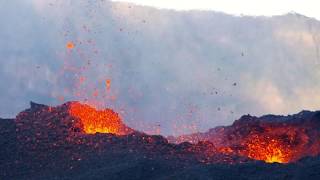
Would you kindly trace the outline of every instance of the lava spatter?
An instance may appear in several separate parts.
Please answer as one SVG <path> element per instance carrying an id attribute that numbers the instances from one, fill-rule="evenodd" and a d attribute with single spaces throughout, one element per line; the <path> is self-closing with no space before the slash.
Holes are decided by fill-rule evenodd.
<path id="1" fill-rule="evenodd" d="M 72 43 L 71 41 L 67 43 L 66 46 L 67 49 L 74 49 L 75 46 L 73 42 Z"/>
<path id="2" fill-rule="evenodd" d="M 83 124 L 83 128 L 84 132 L 88 134 L 103 133 L 110 133 L 118 135 L 122 135 L 127 134 L 131 132 L 131 129 L 125 126 L 123 123 L 119 114 L 110 109 L 101 110 L 97 110 L 94 108 L 88 105 L 83 104 L 76 102 L 74 102 L 69 105 L 69 113 L 73 116 L 80 119 L 82 124 Z"/>

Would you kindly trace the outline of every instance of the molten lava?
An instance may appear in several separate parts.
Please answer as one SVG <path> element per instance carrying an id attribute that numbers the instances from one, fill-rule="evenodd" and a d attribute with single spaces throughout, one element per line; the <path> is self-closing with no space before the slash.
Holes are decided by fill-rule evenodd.
<path id="1" fill-rule="evenodd" d="M 241 154 L 245 155 L 250 158 L 264 161 L 268 163 L 275 163 L 273 162 L 282 163 L 287 163 L 291 161 L 293 149 L 292 151 L 289 146 L 285 144 L 278 139 L 274 138 L 270 138 L 256 135 L 257 136 L 252 136 L 250 140 L 246 142 L 245 147 L 247 148 L 245 152 Z"/>
<path id="2" fill-rule="evenodd" d="M 188 141 L 192 143 L 197 143 L 200 141 L 211 141 L 219 154 L 232 155 L 244 157 L 256 160 L 260 160 L 269 163 L 290 163 L 295 162 L 305 157 L 320 156 L 320 112 L 310 112 L 304 111 L 298 114 L 287 116 L 276 116 L 270 115 L 259 118 L 248 115 L 242 117 L 230 126 L 220 127 L 212 129 L 205 133 L 197 133 L 189 135 L 184 135 L 169 141 L 180 143 L 184 141 Z"/>
<path id="3" fill-rule="evenodd" d="M 66 44 L 66 48 L 69 49 L 73 49 L 75 46 L 73 42 L 69 42 Z"/>
<path id="4" fill-rule="evenodd" d="M 121 119 L 117 113 L 110 109 L 101 110 L 101 111 L 97 110 L 94 108 L 87 105 L 82 104 L 78 103 L 71 103 L 71 104 L 69 108 L 69 112 L 71 115 L 80 119 L 83 125 L 83 129 L 85 133 L 89 134 L 102 133 L 110 133 L 119 135 L 126 134 L 126 130 L 125 126 L 122 122 Z"/>
<path id="5" fill-rule="evenodd" d="M 107 91 L 109 91 L 111 86 L 111 81 L 112 80 L 108 79 L 106 81 L 106 87 Z"/>
<path id="6" fill-rule="evenodd" d="M 54 107 L 31 103 L 31 108 L 19 114 L 15 120 L 16 125 L 17 139 L 23 143 L 23 147 L 32 151 L 37 148 L 37 144 L 42 143 L 48 145 L 49 149 L 64 145 L 64 143 L 69 143 L 84 144 L 89 146 L 94 145 L 95 148 L 102 147 L 103 141 L 99 141 L 95 142 L 96 138 L 102 137 L 106 137 L 107 142 L 111 142 L 107 137 L 126 138 L 128 147 L 130 143 L 144 144 L 148 146 L 148 152 L 168 153 L 167 148 L 169 147 L 173 148 L 171 153 L 176 153 L 185 157 L 193 154 L 199 162 L 208 163 L 238 163 L 247 162 L 253 160 L 258 160 L 270 163 L 292 163 L 308 156 L 316 156 L 320 155 L 320 112 L 298 113 L 300 114 L 289 116 L 270 116 L 259 118 L 247 115 L 236 121 L 230 126 L 218 127 L 210 130 L 206 133 L 197 133 L 179 137 L 175 140 L 174 137 L 167 137 L 169 141 L 189 141 L 193 143 L 182 143 L 178 145 L 168 145 L 167 140 L 162 140 L 155 136 L 149 136 L 134 130 L 125 125 L 118 114 L 111 109 L 99 110 L 84 104 L 76 102 L 69 102 L 60 106 Z M 114 135 L 91 136 L 97 133 L 110 133 Z M 51 144 L 47 144 L 48 136 L 52 140 Z"/>
<path id="7" fill-rule="evenodd" d="M 313 156 L 319 154 L 319 150 L 318 138 L 319 132 L 315 130 L 316 124 L 310 126 L 302 123 L 295 124 L 269 123 L 264 123 L 259 127 L 263 127 L 263 131 L 255 131 L 251 133 L 246 137 L 242 139 L 241 145 L 245 150 L 240 151 L 239 155 L 244 155 L 250 158 L 258 160 L 262 160 L 268 163 L 287 163 L 294 162 L 306 156 Z"/>

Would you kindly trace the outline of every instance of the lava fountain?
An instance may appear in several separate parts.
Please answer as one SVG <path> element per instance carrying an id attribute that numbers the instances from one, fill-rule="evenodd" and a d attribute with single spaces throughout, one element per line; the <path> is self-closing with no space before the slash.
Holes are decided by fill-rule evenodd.
<path id="1" fill-rule="evenodd" d="M 259 136 L 254 136 L 249 140 L 251 141 L 247 141 L 245 146 L 247 151 L 244 153 L 239 153 L 246 156 L 252 159 L 260 160 L 264 161 L 268 163 L 275 163 L 273 162 L 282 163 L 287 163 L 291 161 L 294 154 L 295 149 L 291 149 L 289 145 L 284 143 L 280 140 L 276 138 L 271 138 Z"/>
<path id="2" fill-rule="evenodd" d="M 84 132 L 88 134 L 105 133 L 110 133 L 118 135 L 122 135 L 130 133 L 132 130 L 124 125 L 119 114 L 110 109 L 98 110 L 88 105 L 82 104 L 75 102 L 74 102 L 70 104 L 69 109 L 69 113 L 73 116 L 80 119 L 83 126 L 83 128 Z"/>

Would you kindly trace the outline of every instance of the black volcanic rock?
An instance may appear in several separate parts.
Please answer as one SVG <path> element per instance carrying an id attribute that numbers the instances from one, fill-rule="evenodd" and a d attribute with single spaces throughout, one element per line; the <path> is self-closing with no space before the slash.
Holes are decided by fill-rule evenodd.
<path id="1" fill-rule="evenodd" d="M 30 103 L 30 109 L 37 109 L 48 108 L 50 107 L 42 104 L 40 104 L 36 103 L 32 101 Z"/>
<path id="2" fill-rule="evenodd" d="M 0 165 L 0 169 L 7 169 L 14 168 L 13 162 L 15 161 L 15 157 L 17 156 L 17 151 L 16 134 L 15 132 L 16 128 L 13 119 L 2 119 L 0 117 Z M 0 175 L 1 178 L 4 174 L 6 175 L 10 171 L 6 172 L 0 170 L 1 174 Z"/>
<path id="3" fill-rule="evenodd" d="M 264 132 L 264 125 L 278 126 L 293 125 L 297 126 L 306 127 L 312 131 L 320 131 L 319 126 L 320 128 L 320 111 L 314 111 L 316 112 L 308 111 L 301 111 L 300 113 L 292 115 L 285 116 L 275 115 L 267 115 L 259 117 L 248 115 L 244 115 L 239 119 L 235 121 L 231 126 L 222 126 L 210 129 L 206 132 L 202 133 L 198 133 L 187 135 L 183 135 L 179 137 L 169 137 L 169 142 L 174 143 L 180 143 L 186 140 L 190 142 L 196 143 L 199 141 L 206 141 L 206 140 L 215 142 L 215 137 L 219 136 L 219 137 L 223 136 L 227 134 L 238 134 L 242 136 L 245 136 L 251 132 L 255 131 L 258 132 Z"/>
<path id="4" fill-rule="evenodd" d="M 320 179 L 318 169 L 320 165 L 320 159 L 316 157 L 305 158 L 295 163 L 286 165 L 276 164 L 268 164 L 232 154 L 221 154 L 215 142 L 201 141 L 195 144 L 188 143 L 174 144 L 169 143 L 167 139 L 161 136 L 152 136 L 136 131 L 128 135 L 103 134 L 99 133 L 93 134 L 86 134 L 82 131 L 81 123 L 67 112 L 68 103 L 57 107 L 52 107 L 31 103 L 31 108 L 22 112 L 14 119 L 0 119 L 0 141 L 1 145 L 0 156 L 0 179 L 129 179 L 304 179 Z M 218 127 L 209 131 L 206 138 L 236 130 L 237 134 L 233 138 L 247 134 L 246 128 L 242 128 L 243 124 L 256 125 L 255 131 L 260 132 L 261 119 L 249 116 L 245 116 L 230 127 Z M 318 122 L 319 113 L 313 113 L 309 116 L 301 116 L 300 120 L 307 117 L 312 125 L 314 121 Z"/>

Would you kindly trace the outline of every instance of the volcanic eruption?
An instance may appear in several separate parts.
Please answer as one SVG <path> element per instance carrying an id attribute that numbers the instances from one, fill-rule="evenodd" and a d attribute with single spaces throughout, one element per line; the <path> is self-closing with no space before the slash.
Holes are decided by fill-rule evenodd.
<path id="1" fill-rule="evenodd" d="M 320 112 L 303 111 L 299 114 L 287 116 L 276 116 L 272 115 L 257 117 L 247 115 L 234 122 L 231 126 L 219 127 L 214 128 L 205 133 L 199 133 L 177 137 L 171 137 L 165 138 L 161 136 L 149 135 L 132 129 L 125 125 L 119 114 L 111 109 L 98 110 L 88 105 L 77 102 L 70 102 L 54 107 L 32 103 L 30 108 L 18 114 L 16 118 L 11 120 L 0 120 L 0 126 L 3 136 L 0 142 L 3 147 L 8 147 L 1 151 L 2 162 L 0 173 L 2 177 L 17 177 L 27 179 L 35 176 L 35 172 L 44 169 L 49 172 L 59 172 L 61 177 L 69 176 L 69 171 L 83 171 L 80 169 L 97 169 L 115 164 L 120 167 L 126 164 L 149 161 L 142 167 L 146 169 L 151 168 L 149 173 L 154 174 L 154 167 L 158 167 L 161 173 L 173 173 L 179 170 L 188 174 L 190 171 L 183 171 L 186 167 L 191 169 L 200 166 L 204 169 L 209 168 L 219 168 L 224 167 L 228 170 L 238 168 L 249 167 L 258 160 L 266 163 L 252 165 L 258 167 L 276 168 L 274 170 L 280 171 L 279 176 L 284 177 L 291 173 L 288 167 L 301 168 L 296 162 L 305 162 L 304 157 L 312 157 L 316 163 L 320 150 Z M 282 166 L 266 165 L 273 162 L 282 163 Z M 28 175 L 18 174 L 24 170 Z M 36 174 L 39 178 L 45 177 L 41 174 Z M 132 174 L 139 173 L 138 168 Z M 110 179 L 118 179 L 118 175 Z M 109 176 L 114 171 L 108 171 Z M 286 166 L 289 162 L 292 166 Z M 263 169 L 262 174 L 267 173 Z"/>
<path id="2" fill-rule="evenodd" d="M 317 156 L 320 152 L 320 120 L 320 112 L 310 112 L 304 111 L 296 115 L 290 116 L 264 116 L 259 118 L 248 115 L 242 117 L 230 126 L 213 128 L 206 133 L 200 133 L 176 137 L 167 137 L 170 142 L 179 144 L 187 141 L 193 144 L 185 150 L 202 155 L 209 159 L 213 156 L 220 155 L 244 157 L 251 159 L 264 161 L 268 163 L 288 163 L 297 161 L 302 158 L 308 156 Z M 26 145 L 35 148 L 36 144 L 55 134 L 60 140 L 53 144 L 64 144 L 63 139 L 72 141 L 77 137 L 84 134 L 93 135 L 97 133 L 108 134 L 113 134 L 117 136 L 128 135 L 137 132 L 124 124 L 119 114 L 110 109 L 99 110 L 88 105 L 77 102 L 70 102 L 56 107 L 52 107 L 31 103 L 31 108 L 19 114 L 15 120 L 19 141 Z M 221 159 L 222 163 L 226 159 Z M 219 162 L 219 159 L 214 160 Z"/>
<path id="3" fill-rule="evenodd" d="M 118 135 L 121 135 L 128 134 L 131 130 L 123 124 L 119 114 L 110 109 L 100 110 L 100 111 L 88 105 L 86 105 L 76 102 L 74 102 L 69 105 L 69 113 L 73 116 L 80 119 L 83 126 L 83 128 L 84 132 L 88 134 L 103 133 L 110 133 Z"/>
<path id="4" fill-rule="evenodd" d="M 320 154 L 320 112 L 315 112 L 303 111 L 298 114 L 287 116 L 279 116 L 269 115 L 260 117 L 256 117 L 248 115 L 242 117 L 230 126 L 214 128 L 205 133 L 199 133 L 181 136 L 176 138 L 171 137 L 168 139 L 172 142 L 179 143 L 184 141 L 188 141 L 192 143 L 196 143 L 200 141 L 210 141 L 223 153 L 234 154 L 247 157 L 251 159 L 260 160 L 269 163 L 277 162 L 278 163 L 288 163 L 297 161 L 303 157 L 312 156 L 316 156 Z"/>

